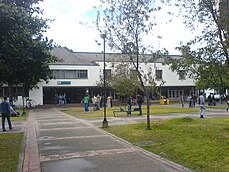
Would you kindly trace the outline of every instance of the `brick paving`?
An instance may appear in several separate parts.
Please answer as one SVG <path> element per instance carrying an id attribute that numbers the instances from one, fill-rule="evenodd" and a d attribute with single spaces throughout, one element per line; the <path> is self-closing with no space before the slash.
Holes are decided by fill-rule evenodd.
<path id="1" fill-rule="evenodd" d="M 24 156 L 23 168 L 23 172 L 41 172 L 40 163 L 40 159 L 38 149 L 36 134 L 36 128 L 34 112 L 30 110 L 29 115 L 29 116 L 27 120 L 25 128 L 26 136 L 26 140 Z"/>

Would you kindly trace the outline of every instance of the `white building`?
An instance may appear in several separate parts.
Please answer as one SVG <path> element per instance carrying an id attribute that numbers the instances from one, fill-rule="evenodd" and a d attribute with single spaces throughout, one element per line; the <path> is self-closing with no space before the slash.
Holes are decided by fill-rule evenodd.
<path id="1" fill-rule="evenodd" d="M 43 82 L 38 84 L 38 88 L 33 89 L 29 93 L 29 97 L 36 102 L 36 105 L 51 104 L 55 104 L 55 94 L 67 94 L 67 101 L 70 103 L 79 103 L 87 92 L 91 95 L 101 93 L 99 94 L 103 94 L 102 90 L 97 85 L 98 81 L 99 81 L 103 71 L 103 53 L 81 53 L 73 52 L 65 48 L 54 48 L 52 54 L 63 60 L 54 64 L 50 64 L 50 68 L 53 72 L 55 79 L 50 80 L 48 83 Z M 185 75 L 180 75 L 170 70 L 168 65 L 162 65 L 162 60 L 157 60 L 157 62 L 145 64 L 139 60 L 139 66 L 142 71 L 147 71 L 150 66 L 151 70 L 155 73 L 159 80 L 162 79 L 166 82 L 160 87 L 160 93 L 165 96 L 169 98 L 173 99 L 179 98 L 181 94 L 188 95 L 195 92 L 195 85 L 192 79 L 187 78 Z M 119 58 L 123 54 L 106 54 L 106 71 L 112 71 L 112 66 L 117 63 L 120 63 Z M 115 100 L 117 96 L 113 90 L 107 89 L 106 95 L 112 95 Z"/>

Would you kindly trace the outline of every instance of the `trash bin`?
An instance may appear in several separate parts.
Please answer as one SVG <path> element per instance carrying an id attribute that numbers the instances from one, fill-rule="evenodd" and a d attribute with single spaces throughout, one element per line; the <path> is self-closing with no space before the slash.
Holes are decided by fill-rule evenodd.
<path id="1" fill-rule="evenodd" d="M 169 99 L 166 99 L 166 104 L 169 105 L 170 103 Z"/>
<path id="2" fill-rule="evenodd" d="M 166 105 L 170 104 L 169 99 L 160 99 L 160 104 L 162 105 Z"/>

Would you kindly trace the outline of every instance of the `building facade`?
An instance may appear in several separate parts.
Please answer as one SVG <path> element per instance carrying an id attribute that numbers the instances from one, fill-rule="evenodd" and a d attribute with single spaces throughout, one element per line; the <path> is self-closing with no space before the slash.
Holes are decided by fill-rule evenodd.
<path id="1" fill-rule="evenodd" d="M 54 48 L 52 54 L 58 57 L 61 61 L 54 64 L 50 64 L 50 68 L 52 71 L 55 79 L 50 80 L 48 83 L 42 82 L 38 84 L 38 88 L 35 88 L 29 92 L 29 97 L 36 102 L 36 105 L 52 104 L 56 103 L 55 95 L 66 94 L 67 96 L 67 103 L 80 103 L 86 93 L 91 95 L 104 94 L 102 87 L 98 87 L 98 82 L 100 81 L 100 77 L 103 76 L 103 63 L 104 65 L 103 57 L 103 53 L 77 53 L 67 49 L 68 48 Z M 147 72 L 147 70 L 152 70 L 156 77 L 159 86 L 161 79 L 165 82 L 160 88 L 160 94 L 167 97 L 171 99 L 179 99 L 180 95 L 188 95 L 195 92 L 195 84 L 193 80 L 184 75 L 179 75 L 176 73 L 171 71 L 168 65 L 163 65 L 162 60 L 158 60 L 152 63 L 145 63 L 140 60 L 138 65 L 143 72 Z M 106 72 L 112 72 L 114 64 L 122 63 L 119 59 L 122 54 L 106 54 Z M 115 101 L 118 97 L 112 89 L 106 88 L 106 95 L 112 95 Z M 123 63 L 128 63 L 127 61 Z"/>

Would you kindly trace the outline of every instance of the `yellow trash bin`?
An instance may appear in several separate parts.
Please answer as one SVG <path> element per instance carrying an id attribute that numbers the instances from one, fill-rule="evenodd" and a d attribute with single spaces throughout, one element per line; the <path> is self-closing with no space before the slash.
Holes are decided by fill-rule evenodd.
<path id="1" fill-rule="evenodd" d="M 170 105 L 170 102 L 168 98 L 166 101 L 167 106 L 169 103 Z"/>
<path id="2" fill-rule="evenodd" d="M 164 103 L 164 99 L 160 99 L 160 101 L 159 101 L 162 106 Z"/>
<path id="3" fill-rule="evenodd" d="M 160 99 L 160 101 L 159 101 L 161 105 L 163 105 L 170 104 L 169 99 Z"/>

